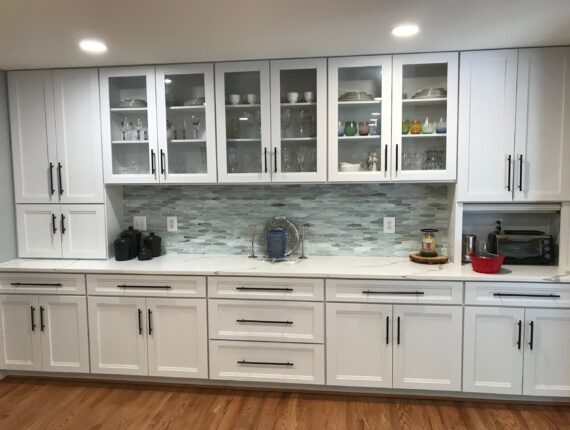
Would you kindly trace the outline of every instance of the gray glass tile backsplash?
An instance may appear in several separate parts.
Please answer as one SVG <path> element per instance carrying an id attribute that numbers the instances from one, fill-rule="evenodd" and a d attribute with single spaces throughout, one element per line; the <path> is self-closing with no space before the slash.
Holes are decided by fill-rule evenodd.
<path id="1" fill-rule="evenodd" d="M 447 246 L 448 205 L 446 185 L 402 184 L 336 184 L 332 185 L 262 185 L 124 186 L 124 223 L 131 226 L 133 215 L 147 216 L 147 229 L 161 235 L 167 253 L 219 254 L 246 254 L 249 250 L 248 224 L 257 224 L 260 230 L 267 217 L 285 216 L 297 224 L 310 224 L 305 247 L 307 255 L 403 256 L 418 248 L 421 237 L 420 228 L 431 227 L 439 229 L 438 238 L 444 252 Z M 396 234 L 382 233 L 384 216 L 396 217 Z M 178 216 L 178 231 L 169 233 L 166 228 L 166 216 Z"/>

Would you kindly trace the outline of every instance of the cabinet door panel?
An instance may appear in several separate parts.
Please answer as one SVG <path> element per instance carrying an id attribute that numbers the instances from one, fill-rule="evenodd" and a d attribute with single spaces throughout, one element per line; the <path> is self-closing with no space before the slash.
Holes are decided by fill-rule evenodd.
<path id="1" fill-rule="evenodd" d="M 40 322 L 43 370 L 48 371 L 85 373 L 89 373 L 88 337 L 86 301 L 85 296 L 43 296 L 39 298 L 40 314 Z"/>
<path id="2" fill-rule="evenodd" d="M 461 356 L 462 334 L 462 306 L 432 306 L 394 305 L 394 324 L 393 383 L 394 388 L 404 388 L 428 390 L 459 391 L 461 387 Z"/>
<path id="3" fill-rule="evenodd" d="M 208 378 L 207 330 L 206 299 L 147 299 L 147 323 L 149 372 L 149 376 L 171 376 L 197 378 Z"/>
<path id="4" fill-rule="evenodd" d="M 463 391 L 472 392 L 521 395 L 522 391 L 523 351 L 523 339 L 524 309 L 518 308 L 502 308 L 466 307 L 465 312 L 463 374 Z"/>
<path id="5" fill-rule="evenodd" d="M 15 370 L 42 370 L 40 335 L 39 308 L 37 296 L 31 295 L 12 295 L 8 296 L 0 296 L 0 368 Z"/>
<path id="6" fill-rule="evenodd" d="M 52 71 L 22 71 L 20 72 L 10 72 L 8 76 L 8 89 L 9 93 L 11 133 L 14 171 L 15 199 L 17 203 L 44 203 L 57 202 L 59 197 L 55 189 L 55 170 L 57 163 L 53 101 Z"/>
<path id="7" fill-rule="evenodd" d="M 523 49 L 519 51 L 518 78 L 516 144 L 515 201 L 562 201 L 570 199 L 570 118 L 570 48 L 547 48 Z"/>
<path id="8" fill-rule="evenodd" d="M 60 202 L 65 203 L 104 203 L 102 160 L 99 91 L 98 71 L 94 69 L 70 69 L 54 71 L 53 77 L 54 89 L 55 119 L 57 138 L 58 173 L 61 186 L 60 193 Z"/>
<path id="9" fill-rule="evenodd" d="M 538 309 L 525 309 L 526 324 L 525 331 L 525 340 L 523 390 L 523 395 L 553 396 L 570 397 L 570 310 Z"/>
<path id="10" fill-rule="evenodd" d="M 61 214 L 60 225 L 62 241 L 63 258 L 76 258 L 80 259 L 97 258 L 106 258 L 106 233 L 104 205 L 61 205 Z"/>
<path id="11" fill-rule="evenodd" d="M 130 298 L 88 297 L 91 370 L 94 374 L 148 375 L 147 356 L 146 326 L 144 317 L 146 311 L 144 298 Z"/>
<path id="12" fill-rule="evenodd" d="M 466 52 L 461 54 L 459 102 L 459 141 L 458 145 L 459 201 L 507 202 L 512 200 L 515 185 L 513 180 L 516 98 L 516 83 L 518 50 L 492 50 L 479 52 Z"/>
<path id="13" fill-rule="evenodd" d="M 62 254 L 60 224 L 59 226 L 60 214 L 60 205 L 35 205 L 21 204 L 16 206 L 16 212 L 18 244 L 18 254 L 20 258 L 61 258 Z"/>
<path id="14" fill-rule="evenodd" d="M 326 315 L 327 341 L 327 385 L 392 388 L 392 345 L 393 339 L 390 329 L 392 321 L 392 305 L 364 304 L 336 304 L 328 303 Z"/>

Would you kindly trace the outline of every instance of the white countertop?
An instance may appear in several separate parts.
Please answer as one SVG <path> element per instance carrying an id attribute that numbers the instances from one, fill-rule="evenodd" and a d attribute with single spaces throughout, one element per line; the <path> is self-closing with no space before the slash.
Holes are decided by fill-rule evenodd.
<path id="1" fill-rule="evenodd" d="M 504 266 L 501 273 L 492 275 L 476 273 L 472 270 L 470 265 L 459 265 L 451 263 L 443 265 L 423 265 L 411 262 L 406 258 L 358 257 L 338 256 L 312 256 L 305 260 L 295 260 L 277 263 L 273 263 L 259 259 L 250 259 L 246 256 L 216 255 L 166 255 L 149 261 L 134 260 L 119 262 L 112 260 L 70 260 L 16 259 L 0 264 L 0 272 L 20 272 L 25 271 L 75 273 L 109 273 L 163 275 L 251 276 L 306 277 L 329 278 L 349 278 L 439 280 L 475 281 L 536 282 L 555 282 L 570 283 L 570 270 L 562 270 L 557 267 L 547 266 Z"/>

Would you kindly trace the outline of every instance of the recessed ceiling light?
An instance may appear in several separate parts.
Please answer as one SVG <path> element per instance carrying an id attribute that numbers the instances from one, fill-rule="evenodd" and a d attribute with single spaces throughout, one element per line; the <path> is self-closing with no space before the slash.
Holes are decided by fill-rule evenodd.
<path id="1" fill-rule="evenodd" d="M 79 42 L 79 46 L 83 51 L 94 54 L 99 54 L 103 53 L 107 51 L 107 46 L 101 41 L 93 39 L 85 39 Z"/>
<path id="2" fill-rule="evenodd" d="M 419 32 L 419 28 L 417 25 L 413 24 L 404 24 L 394 27 L 391 31 L 392 35 L 396 37 L 410 37 L 415 35 Z"/>

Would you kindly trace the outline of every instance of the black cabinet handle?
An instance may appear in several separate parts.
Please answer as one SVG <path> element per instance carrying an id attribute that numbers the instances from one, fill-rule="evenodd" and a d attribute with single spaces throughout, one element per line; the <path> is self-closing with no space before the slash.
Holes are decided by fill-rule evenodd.
<path id="1" fill-rule="evenodd" d="M 264 320 L 244 319 L 237 319 L 236 322 L 241 323 L 249 323 L 270 324 L 290 325 L 294 325 L 292 321 L 288 321 L 268 320 Z"/>
<path id="2" fill-rule="evenodd" d="M 282 366 L 286 366 L 291 367 L 289 366 L 294 366 L 294 363 L 288 362 L 265 362 L 251 361 L 241 360 L 236 362 L 239 364 L 246 365 L 263 365 Z"/>
<path id="3" fill-rule="evenodd" d="M 384 171 L 387 172 L 388 168 L 388 145 L 385 145 L 385 149 L 384 164 Z"/>
<path id="4" fill-rule="evenodd" d="M 35 331 L 36 326 L 35 321 L 35 312 L 36 308 L 32 306 L 30 307 L 31 313 L 31 330 L 34 331 Z"/>
<path id="5" fill-rule="evenodd" d="M 64 191 L 62 183 L 62 164 L 58 162 L 58 180 L 59 194 L 62 195 Z"/>
<path id="6" fill-rule="evenodd" d="M 165 175 L 165 155 L 163 150 L 161 148 L 160 153 L 160 164 L 161 174 Z"/>
<path id="7" fill-rule="evenodd" d="M 49 178 L 50 192 L 52 196 L 55 192 L 54 184 L 53 179 L 53 171 L 54 165 L 50 161 L 49 166 Z"/>
<path id="8" fill-rule="evenodd" d="M 152 312 L 149 308 L 148 310 L 148 334 L 151 335 L 152 335 L 153 330 L 152 323 Z"/>
<path id="9" fill-rule="evenodd" d="M 509 154 L 507 158 L 508 166 L 508 173 L 507 190 L 510 191 L 511 191 L 511 182 L 512 164 L 512 156 Z"/>
<path id="10" fill-rule="evenodd" d="M 142 310 L 140 309 L 138 309 L 138 321 L 139 331 L 139 335 L 141 335 L 143 334 L 142 321 Z"/>
<path id="11" fill-rule="evenodd" d="M 62 213 L 61 218 L 61 232 L 63 235 L 66 231 L 65 224 L 65 218 L 66 218 Z"/>
<path id="12" fill-rule="evenodd" d="M 236 290 L 245 291 L 276 291 L 291 292 L 295 291 L 291 288 L 281 288 L 261 287 L 236 287 Z"/>
<path id="13" fill-rule="evenodd" d="M 365 290 L 361 292 L 363 293 L 361 294 L 373 295 L 424 295 L 425 293 L 421 291 L 377 291 Z"/>
<path id="14" fill-rule="evenodd" d="M 274 172 L 277 173 L 277 148 L 274 148 Z"/>
<path id="15" fill-rule="evenodd" d="M 52 231 L 54 235 L 57 231 L 56 222 L 56 218 L 57 218 L 55 214 L 52 214 Z"/>
<path id="16" fill-rule="evenodd" d="M 388 346 L 389 342 L 389 316 L 387 316 L 386 319 L 386 343 Z"/>
<path id="17" fill-rule="evenodd" d="M 530 339 L 529 344 L 530 350 L 533 350 L 534 342 L 534 322 L 532 321 L 529 323 L 530 327 Z"/>
<path id="18" fill-rule="evenodd" d="M 517 324 L 518 326 L 518 334 L 517 347 L 520 351 L 521 348 L 522 332 L 522 322 L 520 319 Z"/>
<path id="19" fill-rule="evenodd" d="M 122 284 L 124 285 L 117 285 L 117 288 L 122 288 L 127 289 L 131 288 L 136 289 L 171 289 L 172 287 L 168 285 L 161 286 L 157 286 L 137 285 L 128 285 Z"/>
<path id="20" fill-rule="evenodd" d="M 28 283 L 14 282 L 9 285 L 16 286 L 32 286 L 55 287 L 60 287 L 64 285 L 60 283 L 54 283 L 50 284 L 46 283 Z"/>
<path id="21" fill-rule="evenodd" d="M 400 318 L 398 315 L 397 320 L 397 344 L 400 345 Z"/>
<path id="22" fill-rule="evenodd" d="M 264 172 L 266 173 L 268 172 L 267 161 L 267 148 L 264 148 Z"/>
<path id="23" fill-rule="evenodd" d="M 544 298 L 559 298 L 562 296 L 555 294 L 539 294 L 509 293 L 494 293 L 493 296 L 500 297 L 523 297 Z"/>
<path id="24" fill-rule="evenodd" d="M 44 312 L 45 308 L 42 306 L 40 306 L 40 330 L 43 332 L 45 328 L 44 319 Z"/>
<path id="25" fill-rule="evenodd" d="M 521 191 L 523 190 L 523 156 L 521 153 L 519 156 L 519 184 L 518 188 L 520 192 Z"/>
<path id="26" fill-rule="evenodd" d="M 395 171 L 398 172 L 399 166 L 399 162 L 398 158 L 399 154 L 399 146 L 400 145 L 396 144 L 395 151 Z"/>
<path id="27" fill-rule="evenodd" d="M 154 174 L 156 173 L 156 159 L 154 150 L 151 149 L 151 173 Z"/>

